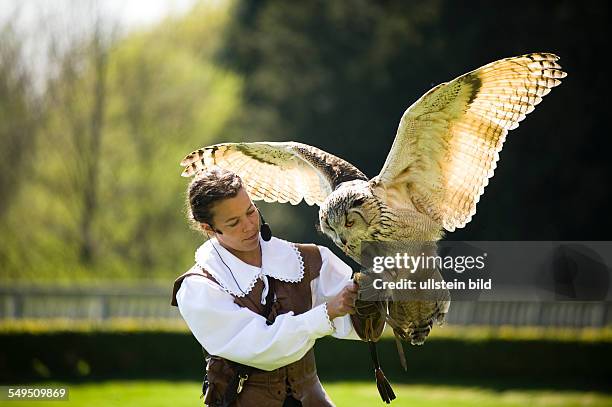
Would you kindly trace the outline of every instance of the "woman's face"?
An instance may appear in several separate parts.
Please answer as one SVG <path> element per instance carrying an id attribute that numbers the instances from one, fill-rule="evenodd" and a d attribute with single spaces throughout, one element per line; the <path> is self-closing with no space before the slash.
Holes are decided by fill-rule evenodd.
<path id="1" fill-rule="evenodd" d="M 251 200 L 245 189 L 241 188 L 235 197 L 222 200 L 215 204 L 212 209 L 213 219 L 213 227 L 203 224 L 206 231 L 210 233 L 216 233 L 217 240 L 226 247 L 239 251 L 253 251 L 259 247 L 259 219 L 258 212 Z"/>

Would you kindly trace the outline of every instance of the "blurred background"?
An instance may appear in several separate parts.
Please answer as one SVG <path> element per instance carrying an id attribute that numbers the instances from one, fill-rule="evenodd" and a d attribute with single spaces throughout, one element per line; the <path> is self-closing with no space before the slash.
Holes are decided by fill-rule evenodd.
<path id="1" fill-rule="evenodd" d="M 605 1 L 569 1 L 461 2 L 446 0 L 376 2 L 361 0 L 289 2 L 277 1 L 117 0 L 4 0 L 0 6 L 0 384 L 72 382 L 72 405 L 167 405 L 169 398 L 197 405 L 202 371 L 201 350 L 169 303 L 172 281 L 193 264 L 193 252 L 204 240 L 185 221 L 185 191 L 188 180 L 180 177 L 179 161 L 192 150 L 211 143 L 243 141 L 297 141 L 311 144 L 352 162 L 371 178 L 381 170 L 403 111 L 431 87 L 500 58 L 541 51 L 557 53 L 568 76 L 508 137 L 495 173 L 467 227 L 446 236 L 451 240 L 610 240 L 610 179 L 607 66 L 609 7 Z M 392 340 L 380 344 L 391 383 L 398 383 L 396 405 L 611 405 L 612 310 L 606 303 L 460 303 L 452 306 L 447 328 L 435 329 L 425 346 L 407 348 L 409 372 L 400 371 Z M 324 339 L 316 346 L 320 374 L 338 406 L 378 405 L 365 345 Z M 261 207 L 276 236 L 289 240 L 333 245 L 315 230 L 318 207 L 265 204 Z"/>

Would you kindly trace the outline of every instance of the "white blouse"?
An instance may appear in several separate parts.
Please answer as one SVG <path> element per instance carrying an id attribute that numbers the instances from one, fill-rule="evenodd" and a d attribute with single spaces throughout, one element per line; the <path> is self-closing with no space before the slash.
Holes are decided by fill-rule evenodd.
<path id="1" fill-rule="evenodd" d="M 235 304 L 232 295 L 242 297 L 250 292 L 258 279 L 263 279 L 264 285 L 261 302 L 265 303 L 268 287 L 267 275 L 288 282 L 299 282 L 304 276 L 304 266 L 301 256 L 295 245 L 273 237 L 268 243 L 260 239 L 262 251 L 262 268 L 255 267 L 243 262 L 226 249 L 214 239 L 207 241 L 196 252 L 196 264 L 190 272 L 201 272 L 202 267 L 213 275 L 220 285 L 203 276 L 189 276 L 183 281 L 176 298 L 180 312 L 195 337 L 209 353 L 240 363 L 264 370 L 273 370 L 301 359 L 313 346 L 316 339 L 328 335 L 343 339 L 360 339 L 353 328 L 349 315 L 329 320 L 325 303 L 339 293 L 351 280 L 351 268 L 324 246 L 318 246 L 322 259 L 322 264 L 319 277 L 311 281 L 312 309 L 299 315 L 294 315 L 293 311 L 277 316 L 273 325 L 267 325 L 264 317 L 248 309 Z"/>

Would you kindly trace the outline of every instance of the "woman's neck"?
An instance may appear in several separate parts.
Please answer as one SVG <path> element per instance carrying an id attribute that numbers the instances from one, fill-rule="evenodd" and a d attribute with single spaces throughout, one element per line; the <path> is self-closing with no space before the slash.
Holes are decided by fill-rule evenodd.
<path id="1" fill-rule="evenodd" d="M 256 249 L 249 251 L 239 251 L 227 246 L 220 242 L 222 246 L 226 249 L 232 254 L 238 258 L 242 261 L 248 264 L 257 267 L 262 267 L 262 263 L 261 244 Z"/>

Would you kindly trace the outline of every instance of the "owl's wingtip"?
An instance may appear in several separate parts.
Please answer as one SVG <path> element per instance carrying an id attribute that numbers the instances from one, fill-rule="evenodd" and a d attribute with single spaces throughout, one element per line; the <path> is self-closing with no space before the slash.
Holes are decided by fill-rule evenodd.
<path id="1" fill-rule="evenodd" d="M 188 178 L 195 174 L 196 172 L 192 165 L 191 165 L 187 167 L 182 171 L 181 176 L 182 177 Z"/>
<path id="2" fill-rule="evenodd" d="M 180 165 L 184 167 L 185 167 L 191 164 L 194 160 L 194 153 L 190 153 L 190 154 L 186 156 L 181 160 Z"/>
<path id="3" fill-rule="evenodd" d="M 180 163 L 181 166 L 185 167 L 192 164 L 195 161 L 202 159 L 204 156 L 204 148 L 200 148 L 200 149 L 193 151 L 183 158 Z"/>

